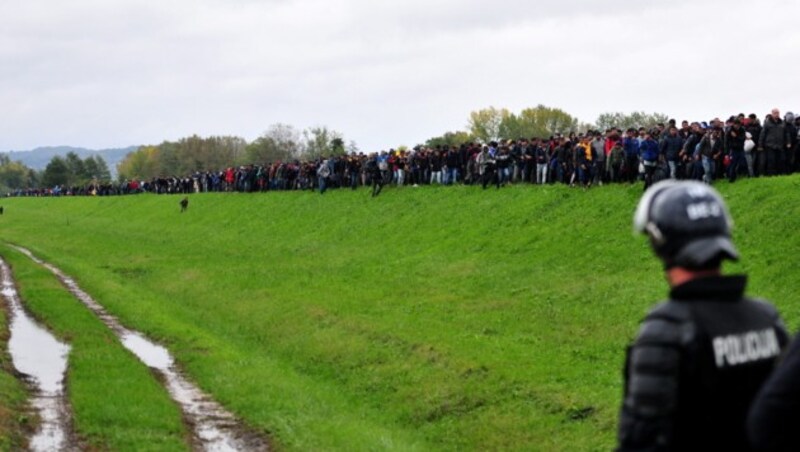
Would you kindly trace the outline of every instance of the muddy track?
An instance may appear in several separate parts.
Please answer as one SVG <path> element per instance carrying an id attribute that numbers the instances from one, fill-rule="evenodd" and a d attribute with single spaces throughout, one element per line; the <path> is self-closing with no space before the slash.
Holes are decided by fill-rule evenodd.
<path id="1" fill-rule="evenodd" d="M 95 314 L 119 339 L 123 346 L 137 356 L 140 360 L 157 373 L 174 401 L 179 405 L 186 423 L 192 432 L 192 443 L 194 450 L 217 451 L 263 451 L 268 449 L 267 439 L 246 427 L 229 412 L 185 377 L 177 367 L 172 356 L 166 348 L 146 338 L 143 334 L 125 327 L 96 301 L 79 287 L 75 281 L 56 267 L 35 257 L 29 250 L 19 247 L 13 247 L 37 263 L 54 273 L 66 288 Z"/>
<path id="2" fill-rule="evenodd" d="M 10 324 L 10 337 L 8 345 L 13 365 L 32 389 L 33 394 L 30 404 L 39 417 L 40 423 L 36 431 L 29 441 L 29 448 L 34 451 L 65 451 L 78 450 L 71 427 L 71 411 L 67 403 L 64 385 L 64 379 L 70 347 L 60 341 L 51 333 L 37 323 L 24 309 L 9 268 L 5 261 L 0 258 L 0 278 L 2 285 L 2 295 L 11 313 Z"/>

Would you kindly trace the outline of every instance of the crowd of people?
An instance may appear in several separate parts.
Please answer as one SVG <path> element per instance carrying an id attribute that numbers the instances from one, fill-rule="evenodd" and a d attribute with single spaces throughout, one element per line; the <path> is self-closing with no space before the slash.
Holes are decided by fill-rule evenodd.
<path id="1" fill-rule="evenodd" d="M 127 180 L 120 183 L 94 183 L 83 186 L 20 190 L 13 194 L 20 196 L 112 195 L 148 192 L 157 194 L 213 192 L 261 192 L 273 190 L 318 190 L 323 193 L 330 188 L 371 187 L 375 197 L 385 185 L 402 186 L 469 184 L 500 187 L 511 183 L 554 184 L 588 187 L 610 183 L 645 181 L 645 189 L 655 181 L 666 178 L 702 180 L 707 183 L 726 177 L 733 183 L 740 176 L 752 177 L 788 174 L 800 170 L 800 150 L 798 134 L 800 119 L 789 112 L 782 118 L 778 109 L 773 109 L 761 122 L 756 114 L 732 116 L 724 121 L 716 118 L 708 122 L 671 121 L 650 127 L 593 131 L 484 143 L 466 143 L 456 146 L 419 146 L 412 149 L 341 155 L 305 161 L 296 160 L 247 165 L 215 171 L 197 171 L 190 175 L 153 178 L 149 180 Z"/>

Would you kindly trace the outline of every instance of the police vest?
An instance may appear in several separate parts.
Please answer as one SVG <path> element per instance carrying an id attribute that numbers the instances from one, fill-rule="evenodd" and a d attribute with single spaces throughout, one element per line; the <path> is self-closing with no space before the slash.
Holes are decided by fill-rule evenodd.
<path id="1" fill-rule="evenodd" d="M 620 433 L 622 444 L 647 444 L 652 438 L 623 437 L 627 435 L 652 435 L 654 429 L 658 430 L 657 441 L 666 450 L 749 450 L 745 430 L 745 421 L 750 404 L 760 387 L 772 371 L 788 337 L 776 310 L 768 303 L 743 297 L 736 300 L 673 300 L 660 304 L 649 313 L 642 324 L 638 338 L 630 349 L 626 369 L 626 399 L 621 419 Z"/>

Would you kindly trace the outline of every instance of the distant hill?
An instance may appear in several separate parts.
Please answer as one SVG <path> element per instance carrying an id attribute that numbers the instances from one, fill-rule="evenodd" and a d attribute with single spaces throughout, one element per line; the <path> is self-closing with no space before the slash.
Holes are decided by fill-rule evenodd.
<path id="1" fill-rule="evenodd" d="M 58 146 L 54 147 L 42 147 L 27 151 L 12 151 L 1 153 L 8 155 L 12 161 L 20 161 L 29 167 L 38 170 L 43 170 L 54 156 L 60 156 L 64 157 L 68 152 L 73 152 L 83 159 L 92 156 L 99 155 L 105 160 L 113 177 L 116 177 L 116 167 L 118 163 L 122 161 L 127 154 L 137 150 L 139 146 L 133 146 L 122 148 L 95 150 L 66 146 Z"/>

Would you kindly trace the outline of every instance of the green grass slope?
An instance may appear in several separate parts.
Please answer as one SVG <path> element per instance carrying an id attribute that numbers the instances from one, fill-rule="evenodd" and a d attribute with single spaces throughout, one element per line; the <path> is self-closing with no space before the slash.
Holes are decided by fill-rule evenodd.
<path id="1" fill-rule="evenodd" d="M 641 192 L 641 184 L 592 189 L 520 186 L 484 191 L 477 187 L 413 188 L 389 190 L 372 200 L 366 190 L 318 193 L 216 194 L 192 195 L 188 212 L 179 214 L 178 197 L 146 195 L 132 197 L 4 200 L 7 214 L 0 218 L 0 239 L 25 246 L 67 271 L 124 323 L 166 343 L 193 379 L 251 425 L 268 433 L 285 449 L 352 449 L 448 450 L 465 449 L 608 450 L 614 443 L 624 350 L 646 309 L 667 294 L 660 267 L 643 239 L 631 236 L 631 216 Z M 791 272 L 800 258 L 793 250 L 800 221 L 800 178 L 790 177 L 719 183 L 736 220 L 735 238 L 744 260 L 727 269 L 751 274 L 750 293 L 773 299 L 792 328 L 798 323 L 798 289 Z"/>

